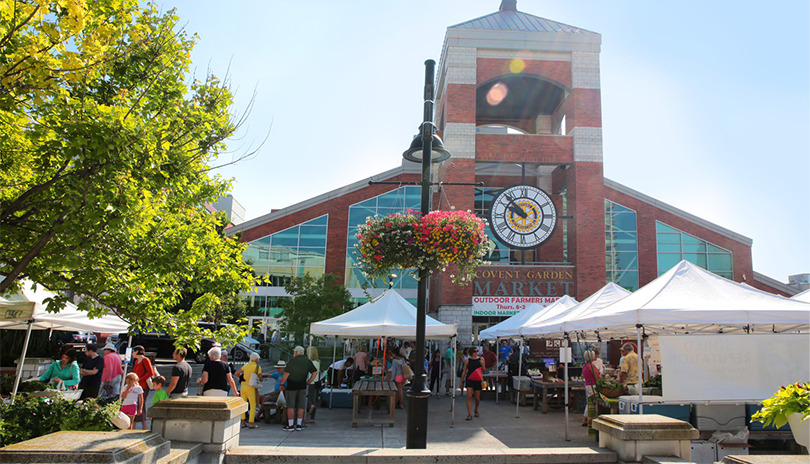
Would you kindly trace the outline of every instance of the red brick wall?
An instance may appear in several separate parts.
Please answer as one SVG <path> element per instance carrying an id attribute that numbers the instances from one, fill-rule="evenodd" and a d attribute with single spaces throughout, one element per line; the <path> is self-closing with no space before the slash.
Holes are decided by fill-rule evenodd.
<path id="1" fill-rule="evenodd" d="M 603 287 L 606 283 L 605 260 L 605 238 L 603 181 L 602 163 L 588 162 L 578 162 L 566 170 L 568 174 L 568 201 L 569 213 L 574 218 L 568 221 L 568 232 L 569 261 L 576 264 L 576 299 L 581 301 Z"/>
<path id="2" fill-rule="evenodd" d="M 351 205 L 371 197 L 382 194 L 396 188 L 395 185 L 378 185 L 366 187 L 356 191 L 342 195 L 323 203 L 318 204 L 306 209 L 244 231 L 240 240 L 244 242 L 249 242 L 297 225 L 321 216 L 325 214 L 329 214 L 327 238 L 326 263 L 325 272 L 341 276 L 345 276 L 347 235 L 348 231 L 348 209 Z M 407 174 L 388 179 L 388 181 L 420 181 L 420 175 Z"/>
<path id="3" fill-rule="evenodd" d="M 546 61 L 524 60 L 525 68 L 520 72 L 523 74 L 533 74 L 550 78 L 570 88 L 571 86 L 571 63 L 566 61 Z M 513 60 L 484 58 L 479 58 L 477 61 L 477 84 L 479 85 L 491 79 L 501 76 L 507 76 L 514 73 L 510 70 L 510 65 Z"/>
<path id="4" fill-rule="evenodd" d="M 474 85 L 458 84 L 448 84 L 444 95 L 445 101 L 441 103 L 446 106 L 445 123 L 476 123 L 476 88 Z"/>
<path id="5" fill-rule="evenodd" d="M 555 121 L 561 118 L 560 112 L 566 116 L 566 133 L 570 133 L 573 128 L 577 126 L 588 127 L 601 127 L 601 91 L 598 89 L 574 89 L 553 116 Z"/>
<path id="6" fill-rule="evenodd" d="M 523 161 L 557 163 L 571 163 L 573 159 L 573 141 L 572 137 L 556 136 L 537 136 L 494 134 L 476 134 L 476 160 L 481 161 L 489 161 L 494 160 L 519 162 Z"/>
<path id="7" fill-rule="evenodd" d="M 604 187 L 605 197 L 609 200 L 635 210 L 637 215 L 639 266 L 639 284 L 642 286 L 657 278 L 656 221 L 660 221 L 683 232 L 690 234 L 732 252 L 734 281 L 742 282 L 745 274 L 747 283 L 754 286 L 751 247 L 745 244 L 693 223 L 680 217 L 657 208 L 649 204 L 609 188 Z"/>

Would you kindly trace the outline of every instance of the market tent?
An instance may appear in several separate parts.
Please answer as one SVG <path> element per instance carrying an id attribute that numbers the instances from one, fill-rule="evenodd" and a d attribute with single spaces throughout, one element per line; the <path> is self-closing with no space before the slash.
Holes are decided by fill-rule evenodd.
<path id="1" fill-rule="evenodd" d="M 566 321 L 565 326 L 566 331 L 598 330 L 603 334 L 610 332 L 629 333 L 642 324 L 647 331 L 664 332 L 716 332 L 750 329 L 760 325 L 758 331 L 783 332 L 810 329 L 810 304 L 777 296 L 721 277 L 684 260 L 661 276 L 630 295 L 600 310 Z"/>
<path id="2" fill-rule="evenodd" d="M 802 292 L 791 297 L 792 300 L 801 301 L 801 302 L 810 303 L 810 289 L 809 289 Z"/>
<path id="3" fill-rule="evenodd" d="M 104 332 L 126 332 L 129 328 L 129 324 L 116 316 L 107 315 L 93 319 L 89 318 L 86 312 L 80 310 L 72 303 L 68 302 L 63 309 L 56 313 L 47 312 L 48 300 L 57 296 L 38 285 L 25 282 L 21 291 L 0 299 L 0 329 L 13 330 L 23 330 L 27 331 L 12 393 L 12 405 L 18 390 L 22 368 L 24 364 L 31 332 L 33 330 L 80 330 Z"/>
<path id="4" fill-rule="evenodd" d="M 503 337 L 516 337 L 520 335 L 520 330 L 523 326 L 530 325 L 541 320 L 546 320 L 555 317 L 565 311 L 578 304 L 577 300 L 567 295 L 565 295 L 550 305 L 546 306 L 535 303 L 524 310 L 499 323 L 480 332 L 479 339 L 493 339 Z"/>
<path id="5" fill-rule="evenodd" d="M 565 325 L 568 321 L 584 317 L 594 313 L 630 295 L 629 291 L 611 282 L 606 285 L 579 304 L 551 317 L 537 320 L 532 323 L 521 328 L 520 334 L 529 337 L 535 337 L 547 334 L 558 333 L 563 333 L 569 331 Z"/>
<path id="6" fill-rule="evenodd" d="M 372 338 L 381 337 L 416 338 L 416 308 L 394 290 L 388 290 L 377 299 L 348 312 L 327 320 L 310 324 L 310 335 L 321 336 L 332 336 L 344 338 Z M 425 338 L 430 339 L 449 339 L 455 336 L 457 332 L 457 326 L 453 324 L 444 324 L 426 315 Z"/>
<path id="7" fill-rule="evenodd" d="M 44 330 L 48 329 L 73 331 L 77 330 L 112 333 L 127 332 L 130 324 L 115 315 L 106 315 L 99 318 L 90 318 L 86 312 L 78 309 L 75 304 L 68 302 L 64 308 L 57 313 L 47 312 L 48 303 L 47 299 L 57 296 L 39 285 L 32 285 L 27 281 L 20 292 L 9 295 L 5 298 L 0 298 L 0 329 L 13 330 L 28 330 L 28 321 L 33 319 L 32 330 Z"/>

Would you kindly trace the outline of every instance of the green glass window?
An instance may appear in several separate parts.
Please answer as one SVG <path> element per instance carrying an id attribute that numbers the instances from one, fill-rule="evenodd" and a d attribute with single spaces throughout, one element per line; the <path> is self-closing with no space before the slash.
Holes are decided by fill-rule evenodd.
<path id="1" fill-rule="evenodd" d="M 307 274 L 317 277 L 324 274 L 328 220 L 328 215 L 324 215 L 317 218 L 251 242 L 243 255 L 244 260 L 250 262 L 257 275 L 267 275 L 270 282 L 263 284 L 271 286 L 283 286 L 290 282 L 293 277 L 301 277 Z"/>
<path id="2" fill-rule="evenodd" d="M 639 289 L 638 272 L 638 249 L 636 212 L 626 207 L 605 199 L 605 238 L 606 274 L 608 282 L 613 282 L 631 291 Z"/>
<path id="3" fill-rule="evenodd" d="M 349 221 L 348 228 L 346 269 L 344 285 L 348 288 L 361 288 L 366 281 L 365 276 L 355 267 L 354 258 L 355 246 L 358 242 L 356 236 L 359 225 L 365 223 L 367 218 L 371 216 L 385 216 L 396 213 L 404 213 L 410 210 L 420 211 L 421 207 L 421 188 L 417 186 L 403 186 L 370 199 L 351 205 L 348 214 Z M 415 279 L 402 271 L 393 271 L 398 276 L 394 281 L 393 288 L 406 289 L 417 289 L 417 283 Z M 373 285 L 382 289 L 388 286 L 388 282 L 378 279 Z"/>
<path id="4" fill-rule="evenodd" d="M 660 275 L 666 272 L 682 260 L 690 262 L 721 276 L 729 279 L 733 279 L 732 252 L 660 222 L 656 222 L 657 242 L 658 274 Z"/>

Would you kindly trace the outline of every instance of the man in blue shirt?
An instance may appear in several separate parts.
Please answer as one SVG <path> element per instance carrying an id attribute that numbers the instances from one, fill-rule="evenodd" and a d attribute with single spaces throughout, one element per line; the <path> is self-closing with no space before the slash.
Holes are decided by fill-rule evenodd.
<path id="1" fill-rule="evenodd" d="M 267 400 L 272 401 L 276 401 L 279 395 L 282 385 L 282 381 L 286 368 L 286 361 L 280 360 L 275 364 L 276 372 L 270 374 L 269 376 L 275 380 L 275 386 L 273 391 L 268 394 Z M 283 386 L 287 387 L 286 386 L 286 381 Z"/>
<path id="2" fill-rule="evenodd" d="M 513 351 L 509 345 L 507 340 L 502 340 L 502 344 L 499 348 L 499 361 L 502 363 L 506 363 Z"/>

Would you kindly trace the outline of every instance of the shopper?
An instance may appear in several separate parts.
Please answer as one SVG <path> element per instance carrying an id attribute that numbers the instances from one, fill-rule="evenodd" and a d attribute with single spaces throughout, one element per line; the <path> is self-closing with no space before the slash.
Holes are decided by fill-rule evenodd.
<path id="1" fill-rule="evenodd" d="M 594 362 L 596 355 L 593 351 L 589 350 L 584 353 L 583 358 L 585 362 L 582 368 L 582 375 L 585 381 L 585 394 L 586 400 L 595 394 L 597 390 L 596 382 L 601 378 L 600 373 Z M 582 426 L 588 426 L 588 407 L 584 407 L 584 414 Z"/>
<path id="2" fill-rule="evenodd" d="M 147 425 L 147 401 L 151 388 L 152 378 L 157 374 L 149 358 L 145 356 L 145 350 L 143 346 L 138 345 L 133 348 L 133 353 L 134 363 L 131 371 L 138 376 L 142 399 L 140 403 L 142 405 L 139 409 L 139 413 L 135 417 L 135 422 L 141 422 L 142 430 L 148 430 Z"/>
<path id="3" fill-rule="evenodd" d="M 104 366 L 101 381 L 101 396 L 104 398 L 119 398 L 120 392 L 123 376 L 122 360 L 114 345 L 107 343 L 104 347 Z"/>
<path id="4" fill-rule="evenodd" d="M 249 406 L 249 410 L 242 416 L 241 427 L 258 428 L 255 422 L 258 399 L 257 388 L 249 386 L 251 375 L 256 374 L 260 380 L 262 377 L 261 368 L 258 364 L 259 354 L 255 352 L 251 352 L 249 358 L 249 362 L 235 373 L 236 377 L 242 375 L 244 380 L 241 384 L 240 396 Z"/>
<path id="5" fill-rule="evenodd" d="M 89 344 L 85 347 L 87 356 L 80 369 L 81 380 L 78 387 L 83 390 L 80 399 L 95 398 L 99 396 L 104 366 L 104 357 L 97 355 L 97 346 L 94 344 Z"/>
<path id="6" fill-rule="evenodd" d="M 638 357 L 634 350 L 633 344 L 629 343 L 625 343 L 621 349 L 622 356 L 623 356 L 620 368 L 620 382 L 626 386 L 629 395 L 638 395 L 637 382 L 638 384 Z"/>
<path id="7" fill-rule="evenodd" d="M 76 390 L 80 380 L 80 369 L 76 361 L 76 354 L 75 350 L 71 348 L 64 351 L 59 360 L 53 362 L 42 376 L 40 376 L 39 380 L 47 383 L 51 386 L 61 390 L 66 389 Z"/>
<path id="8" fill-rule="evenodd" d="M 304 427 L 303 422 L 306 404 L 307 387 L 315 380 L 318 374 L 318 370 L 315 366 L 304 354 L 304 348 L 300 346 L 295 346 L 293 357 L 287 365 L 286 372 L 282 380 L 282 391 L 284 391 L 287 402 L 288 424 L 283 429 L 287 431 L 301 431 Z"/>
<path id="9" fill-rule="evenodd" d="M 485 362 L 479 356 L 479 351 L 478 347 L 472 347 L 469 351 L 470 357 L 465 361 L 462 376 L 465 381 L 464 383 L 467 390 L 467 398 L 466 402 L 468 413 L 467 420 L 472 420 L 472 399 L 475 398 L 475 406 L 474 413 L 475 417 L 479 417 L 480 396 L 482 388 L 483 374 L 486 370 Z"/>
<path id="10" fill-rule="evenodd" d="M 391 374 L 391 378 L 395 383 L 397 390 L 395 401 L 395 407 L 398 409 L 404 409 L 404 385 L 406 381 L 402 367 L 405 362 L 398 348 L 393 348 L 391 351 L 391 366 L 390 370 Z"/>
<path id="11" fill-rule="evenodd" d="M 353 381 L 355 382 L 367 374 L 368 353 L 368 349 L 366 346 L 362 346 L 359 351 L 355 354 L 354 359 L 354 370 Z"/>
<path id="12" fill-rule="evenodd" d="M 234 396 L 238 396 L 237 389 L 229 368 L 228 364 L 222 360 L 222 352 L 220 347 L 212 347 L 208 352 L 209 360 L 205 363 L 200 381 L 203 386 L 203 396 L 227 396 L 229 387 Z"/>
<path id="13" fill-rule="evenodd" d="M 192 374 L 192 370 L 189 364 L 185 361 L 186 353 L 185 348 L 177 348 L 173 353 L 173 358 L 176 362 L 175 366 L 172 369 L 172 374 L 169 386 L 167 388 L 167 393 L 170 399 L 171 398 L 183 397 L 188 396 L 188 387 Z"/>
<path id="14" fill-rule="evenodd" d="M 309 415 L 309 420 L 305 421 L 308 423 L 315 423 L 315 419 L 316 407 L 320 393 L 321 382 L 320 381 L 320 362 L 318 349 L 314 346 L 309 346 L 307 349 L 307 356 L 315 367 L 317 372 L 316 375 L 315 380 L 309 384 L 307 394 L 307 408 Z M 355 364 L 355 375 L 357 372 L 357 367 Z M 364 367 L 363 371 L 365 371 L 365 363 Z"/>
<path id="15" fill-rule="evenodd" d="M 429 367 L 430 381 L 429 390 L 433 391 L 435 382 L 435 390 L 437 398 L 440 396 L 440 390 L 441 386 L 440 382 L 442 373 L 444 366 L 444 362 L 440 350 L 434 350 L 433 356 L 430 362 Z"/>

